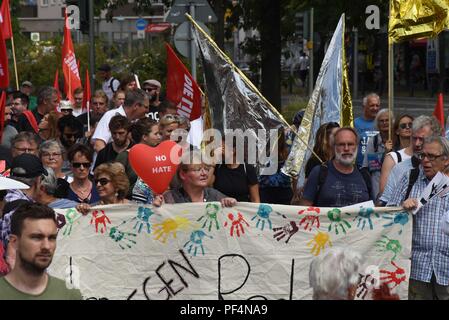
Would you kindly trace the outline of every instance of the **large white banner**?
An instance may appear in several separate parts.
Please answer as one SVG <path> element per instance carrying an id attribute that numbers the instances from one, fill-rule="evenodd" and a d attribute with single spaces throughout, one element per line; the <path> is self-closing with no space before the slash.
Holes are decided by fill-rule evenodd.
<path id="1" fill-rule="evenodd" d="M 412 216 L 396 208 L 363 209 L 313 208 L 278 205 L 241 203 L 233 208 L 221 208 L 219 203 L 200 203 L 195 204 L 163 205 L 160 209 L 135 205 L 97 207 L 88 216 L 83 216 L 74 209 L 56 210 L 65 215 L 67 223 L 59 233 L 56 253 L 49 271 L 52 275 L 65 279 L 68 286 L 79 287 L 85 299 L 311 299 L 312 293 L 308 279 L 309 267 L 312 259 L 334 246 L 349 247 L 363 254 L 365 264 L 362 269 L 361 282 L 357 291 L 357 299 L 369 299 L 373 285 L 386 282 L 393 292 L 406 300 L 410 268 Z"/>

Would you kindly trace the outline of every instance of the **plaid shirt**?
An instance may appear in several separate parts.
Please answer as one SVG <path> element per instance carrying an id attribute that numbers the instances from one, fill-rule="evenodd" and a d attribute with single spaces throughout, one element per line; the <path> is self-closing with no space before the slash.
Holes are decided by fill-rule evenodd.
<path id="1" fill-rule="evenodd" d="M 411 270 L 410 278 L 421 281 L 430 283 L 433 272 L 439 285 L 449 286 L 449 236 L 443 233 L 442 229 L 444 216 L 445 212 L 449 210 L 449 198 L 447 194 L 441 198 L 437 196 L 424 205 L 413 217 L 412 251 Z M 402 177 L 387 206 L 400 206 L 405 199 L 404 199 L 408 184 L 409 177 L 409 173 L 405 173 Z M 409 198 L 418 198 L 430 181 L 424 175 L 420 166 L 420 173 L 416 182 L 411 190 Z"/>

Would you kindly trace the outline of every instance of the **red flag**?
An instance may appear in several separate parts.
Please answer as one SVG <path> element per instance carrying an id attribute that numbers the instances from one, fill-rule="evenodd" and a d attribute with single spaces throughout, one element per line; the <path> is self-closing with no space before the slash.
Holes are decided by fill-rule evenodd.
<path id="1" fill-rule="evenodd" d="M 0 98 L 0 141 L 1 141 L 3 133 L 5 122 L 5 116 L 6 98 L 6 91 L 3 91 Z"/>
<path id="2" fill-rule="evenodd" d="M 67 13 L 66 11 L 65 13 L 64 36 L 62 52 L 62 68 L 65 82 L 64 89 L 68 100 L 74 102 L 73 96 L 73 92 L 76 88 L 81 87 L 81 81 L 78 67 L 73 45 L 70 31 L 67 27 L 68 22 Z"/>
<path id="3" fill-rule="evenodd" d="M 444 113 L 443 94 L 441 93 L 438 94 L 438 99 L 436 104 L 435 107 L 433 114 L 440 124 L 443 129 L 443 133 L 442 133 L 444 136 L 444 127 L 445 129 L 444 122 Z"/>
<path id="4" fill-rule="evenodd" d="M 9 86 L 9 80 L 8 59 L 8 55 L 7 55 L 5 39 L 3 37 L 3 33 L 0 27 L 0 88 L 8 88 Z"/>
<path id="5" fill-rule="evenodd" d="M 90 113 L 90 104 L 91 94 L 90 81 L 88 68 L 86 68 L 85 80 L 84 85 L 83 104 L 83 109 L 86 109 L 88 113 L 89 111 Z"/>
<path id="6" fill-rule="evenodd" d="M 13 33 L 12 32 L 11 20 L 10 11 L 9 0 L 3 0 L 2 4 L 0 8 L 0 28 L 2 29 L 4 38 L 5 40 L 11 38 Z"/>
<path id="7" fill-rule="evenodd" d="M 191 121 L 201 117 L 201 90 L 187 69 L 182 62 L 176 55 L 172 48 L 166 43 L 167 55 L 167 83 L 166 87 L 168 100 L 176 104 L 178 108 L 177 113 L 188 118 Z"/>

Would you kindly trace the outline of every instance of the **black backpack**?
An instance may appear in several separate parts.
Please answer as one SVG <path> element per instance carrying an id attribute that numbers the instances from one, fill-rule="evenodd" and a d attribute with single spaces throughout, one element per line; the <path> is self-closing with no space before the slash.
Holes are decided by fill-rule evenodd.
<path id="1" fill-rule="evenodd" d="M 326 163 L 322 163 L 320 167 L 318 178 L 318 187 L 314 200 L 314 205 L 315 205 L 317 201 L 322 188 L 322 186 L 326 180 L 328 173 L 328 168 Z M 371 200 L 372 189 L 371 176 L 367 167 L 360 167 L 356 166 L 355 168 L 360 172 L 367 187 L 370 198 Z"/>

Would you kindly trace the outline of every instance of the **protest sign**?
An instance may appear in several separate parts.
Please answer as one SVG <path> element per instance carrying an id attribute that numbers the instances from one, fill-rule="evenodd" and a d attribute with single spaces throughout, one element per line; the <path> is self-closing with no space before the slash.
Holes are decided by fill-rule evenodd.
<path id="1" fill-rule="evenodd" d="M 361 270 L 361 282 L 357 291 L 357 299 L 369 299 L 372 286 L 385 283 L 403 299 L 407 298 L 411 248 L 411 215 L 397 208 L 365 208 L 357 209 L 302 207 L 280 205 L 241 203 L 232 208 L 222 208 L 218 202 L 192 204 L 164 205 L 160 208 L 132 205 L 96 206 L 90 215 L 84 217 L 74 209 L 56 210 L 65 215 L 67 223 L 59 232 L 56 252 L 49 273 L 65 280 L 68 286 L 79 286 L 85 299 L 261 299 L 311 299 L 312 295 L 308 277 L 310 263 L 315 257 L 324 253 L 332 247 L 344 247 L 356 250 L 364 256 L 364 264 Z"/>

